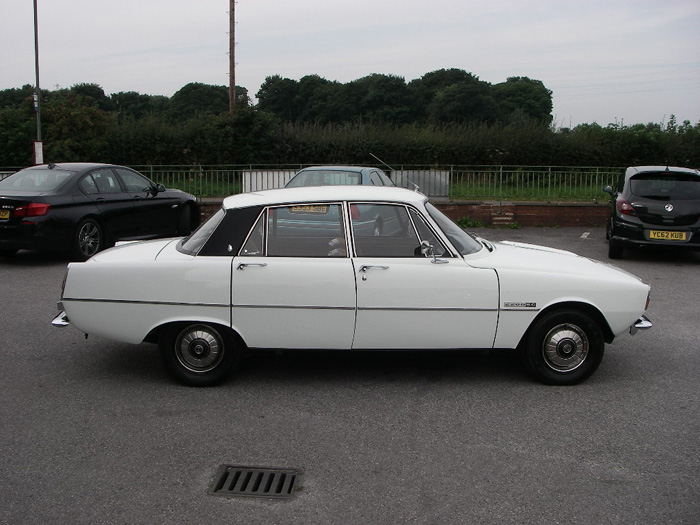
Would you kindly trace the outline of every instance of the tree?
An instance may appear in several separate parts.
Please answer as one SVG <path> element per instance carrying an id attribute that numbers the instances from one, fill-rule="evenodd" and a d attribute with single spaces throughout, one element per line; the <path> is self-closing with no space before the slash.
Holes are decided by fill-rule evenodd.
<path id="1" fill-rule="evenodd" d="M 509 77 L 506 82 L 493 85 L 493 92 L 502 116 L 506 122 L 527 119 L 531 119 L 549 126 L 552 120 L 552 92 L 546 88 L 541 81 L 529 79 L 528 77 Z"/>
<path id="2" fill-rule="evenodd" d="M 210 115 L 217 115 L 229 111 L 229 99 L 228 88 L 225 86 L 217 86 L 200 83 L 189 83 L 179 90 L 171 97 L 168 112 L 171 118 L 178 121 L 183 121 L 195 115 L 201 114 Z"/>
<path id="3" fill-rule="evenodd" d="M 169 98 L 162 96 L 157 96 L 145 95 L 132 91 L 112 94 L 110 98 L 115 111 L 123 118 L 128 117 L 139 119 L 151 113 L 164 113 L 167 109 L 169 105 Z"/>
<path id="4" fill-rule="evenodd" d="M 297 120 L 299 113 L 297 106 L 299 90 L 298 83 L 292 79 L 284 78 L 278 75 L 267 77 L 256 95 L 258 100 L 258 109 L 272 114 L 283 120 L 293 122 Z"/>
<path id="5" fill-rule="evenodd" d="M 476 77 L 469 75 L 469 77 L 458 83 L 453 84 L 438 91 L 428 105 L 428 121 L 434 124 L 476 122 L 495 122 L 498 118 L 498 108 L 488 83 L 481 81 Z"/>
<path id="6" fill-rule="evenodd" d="M 412 112 L 410 95 L 403 77 L 381 74 L 372 74 L 354 81 L 346 85 L 346 102 L 352 105 L 354 109 L 354 118 L 369 122 L 406 123 L 410 121 Z"/>

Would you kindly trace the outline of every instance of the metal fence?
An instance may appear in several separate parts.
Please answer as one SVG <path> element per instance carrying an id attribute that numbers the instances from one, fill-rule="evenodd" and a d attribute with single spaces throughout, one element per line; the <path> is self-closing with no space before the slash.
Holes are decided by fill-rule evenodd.
<path id="1" fill-rule="evenodd" d="M 603 197 L 602 188 L 612 183 L 624 172 L 624 168 L 615 167 L 505 166 L 398 166 L 393 170 L 386 170 L 397 186 L 414 189 L 418 187 L 426 196 L 467 200 L 549 200 L 582 201 L 595 200 Z M 171 188 L 178 188 L 201 197 L 219 197 L 238 193 L 283 187 L 286 183 L 302 166 L 152 166 L 133 166 L 155 181 Z M 0 178 L 9 174 L 10 170 L 0 170 Z"/>

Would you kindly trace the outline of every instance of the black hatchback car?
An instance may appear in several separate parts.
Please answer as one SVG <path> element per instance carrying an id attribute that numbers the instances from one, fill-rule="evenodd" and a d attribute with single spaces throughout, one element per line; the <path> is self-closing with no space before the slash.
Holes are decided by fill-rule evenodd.
<path id="1" fill-rule="evenodd" d="M 0 256 L 10 256 L 22 249 L 41 251 L 69 251 L 77 258 L 83 260 L 120 240 L 143 239 L 189 234 L 200 223 L 200 211 L 195 197 L 179 190 L 167 189 L 130 168 L 115 165 L 90 163 L 63 163 L 29 167 L 0 180 Z"/>
<path id="2" fill-rule="evenodd" d="M 700 250 L 700 170 L 687 168 L 664 166 L 640 166 L 628 168 L 615 187 L 607 186 L 602 190 L 612 195 L 611 213 L 607 226 L 606 237 L 609 241 L 609 258 L 614 259 L 623 258 L 623 248 L 643 246 Z"/>

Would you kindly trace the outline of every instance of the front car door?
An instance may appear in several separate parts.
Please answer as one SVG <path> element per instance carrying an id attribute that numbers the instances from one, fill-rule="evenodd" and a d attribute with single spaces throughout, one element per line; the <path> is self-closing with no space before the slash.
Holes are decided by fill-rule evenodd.
<path id="1" fill-rule="evenodd" d="M 357 318 L 353 349 L 489 348 L 493 346 L 498 316 L 498 287 L 497 276 L 493 270 L 472 268 L 459 256 L 453 256 L 434 233 L 428 222 L 418 210 L 403 205 L 367 203 L 351 204 L 350 210 L 355 256 L 353 260 L 357 286 Z M 427 241 L 434 249 L 421 248 L 421 241 Z"/>
<path id="2" fill-rule="evenodd" d="M 153 183 L 139 173 L 125 168 L 115 168 L 133 202 L 135 218 L 139 228 L 138 235 L 143 237 L 173 235 L 177 233 L 178 217 L 178 201 L 166 192 L 154 193 Z"/>
<path id="3" fill-rule="evenodd" d="M 264 209 L 239 254 L 233 261 L 232 278 L 232 324 L 250 347 L 302 349 L 306 348 L 351 349 L 355 320 L 355 283 L 352 261 L 348 256 L 343 206 L 339 203 L 310 204 L 268 207 Z"/>

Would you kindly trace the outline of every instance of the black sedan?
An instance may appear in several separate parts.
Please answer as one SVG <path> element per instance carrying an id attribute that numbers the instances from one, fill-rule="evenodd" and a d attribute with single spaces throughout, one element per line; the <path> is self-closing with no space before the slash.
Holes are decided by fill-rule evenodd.
<path id="1" fill-rule="evenodd" d="M 700 170 L 687 168 L 664 166 L 639 166 L 628 168 L 615 187 L 607 186 L 603 190 L 611 195 L 611 213 L 607 226 L 606 236 L 609 241 L 609 257 L 613 259 L 623 258 L 624 247 L 662 247 L 666 248 L 700 250 Z"/>
<path id="2" fill-rule="evenodd" d="M 10 256 L 22 249 L 41 251 L 69 251 L 76 258 L 84 260 L 120 240 L 144 239 L 189 234 L 200 223 L 200 211 L 195 197 L 179 190 L 167 189 L 130 168 L 115 165 L 91 163 L 62 163 L 36 166 L 21 170 L 0 181 L 0 256 Z"/>

